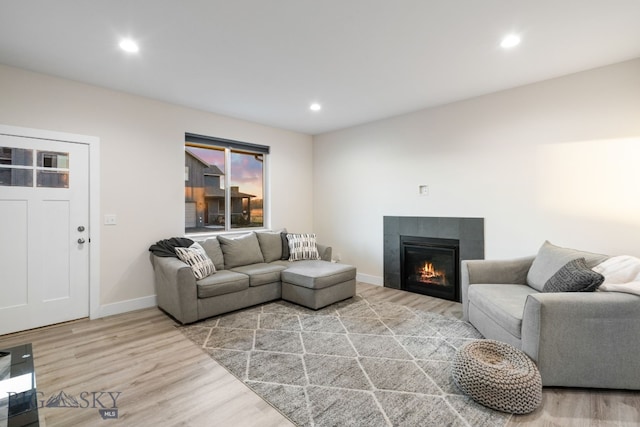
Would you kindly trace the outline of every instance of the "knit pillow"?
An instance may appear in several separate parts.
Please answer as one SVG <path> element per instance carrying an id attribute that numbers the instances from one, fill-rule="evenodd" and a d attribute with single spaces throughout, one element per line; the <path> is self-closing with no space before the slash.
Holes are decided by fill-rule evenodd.
<path id="1" fill-rule="evenodd" d="M 178 258 L 190 266 L 196 279 L 200 280 L 216 272 L 215 266 L 212 261 L 207 255 L 204 249 L 198 243 L 194 242 L 189 248 L 176 247 L 175 250 Z"/>
<path id="2" fill-rule="evenodd" d="M 321 258 L 317 249 L 316 242 L 316 234 L 287 234 L 290 257 L 289 255 L 289 261 L 308 260 L 320 260 Z"/>
<path id="3" fill-rule="evenodd" d="M 585 258 L 578 258 L 567 263 L 556 272 L 545 284 L 543 288 L 543 292 L 590 292 L 594 291 L 601 285 L 604 280 L 604 276 L 592 270 L 587 266 Z"/>

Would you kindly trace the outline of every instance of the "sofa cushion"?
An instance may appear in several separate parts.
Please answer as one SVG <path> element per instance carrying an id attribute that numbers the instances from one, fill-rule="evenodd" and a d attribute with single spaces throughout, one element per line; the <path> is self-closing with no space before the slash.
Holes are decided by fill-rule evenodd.
<path id="1" fill-rule="evenodd" d="M 468 287 L 468 302 L 473 305 L 496 323 L 500 325 L 512 335 L 521 339 L 521 331 L 524 308 L 527 297 L 531 294 L 537 294 L 538 292 L 530 287 L 525 285 L 495 284 L 475 284 Z"/>
<path id="2" fill-rule="evenodd" d="M 282 258 L 282 245 L 281 232 L 257 232 L 256 235 L 258 239 L 260 248 L 263 255 L 264 261 L 267 263 L 278 260 Z"/>
<path id="3" fill-rule="evenodd" d="M 535 258 L 529 271 L 527 277 L 527 284 L 537 290 L 542 291 L 548 280 L 569 261 L 579 258 L 584 258 L 588 267 L 591 268 L 608 258 L 606 255 L 592 253 L 556 246 L 547 241 L 545 241 Z"/>
<path id="4" fill-rule="evenodd" d="M 249 285 L 253 287 L 267 284 L 275 282 L 280 282 L 281 278 L 281 271 L 285 270 L 286 267 L 276 264 L 258 263 L 234 268 L 232 271 L 241 273 L 249 276 Z"/>
<path id="5" fill-rule="evenodd" d="M 240 273 L 227 270 L 222 270 L 213 275 L 201 280 L 196 281 L 197 293 L 198 298 L 207 298 L 230 293 L 243 291 L 249 287 L 249 276 Z"/>
<path id="6" fill-rule="evenodd" d="M 224 255 L 224 261 L 225 269 L 230 269 L 235 267 L 265 262 L 264 260 L 256 234 L 252 233 L 233 238 L 218 236 L 221 248 Z"/>
<path id="7" fill-rule="evenodd" d="M 591 292 L 596 290 L 604 280 L 604 276 L 592 270 L 587 266 L 584 258 L 578 258 L 567 263 L 547 281 L 542 292 Z"/>
<path id="8" fill-rule="evenodd" d="M 199 242 L 209 257 L 215 265 L 216 270 L 224 270 L 224 257 L 218 240 L 216 237 L 212 237 L 200 242 Z"/>
<path id="9" fill-rule="evenodd" d="M 278 265 L 288 268 L 292 266 L 295 263 L 287 260 L 279 260 L 269 263 L 272 265 Z"/>
<path id="10" fill-rule="evenodd" d="M 289 253 L 290 251 L 289 261 L 308 260 L 319 260 L 321 259 L 316 246 L 316 235 L 311 233 L 301 234 L 294 234 L 288 233 L 287 237 L 289 244 Z"/>
<path id="11" fill-rule="evenodd" d="M 282 281 L 295 285 L 313 289 L 321 289 L 354 279 L 356 276 L 356 268 L 350 265 L 333 263 L 320 260 L 308 260 L 306 261 L 299 261 L 292 263 L 290 267 L 282 272 Z"/>
<path id="12" fill-rule="evenodd" d="M 196 279 L 202 279 L 216 272 L 215 266 L 202 247 L 198 243 L 194 242 L 189 248 L 177 247 L 175 249 L 176 254 L 180 260 L 184 262 L 190 266 Z"/>

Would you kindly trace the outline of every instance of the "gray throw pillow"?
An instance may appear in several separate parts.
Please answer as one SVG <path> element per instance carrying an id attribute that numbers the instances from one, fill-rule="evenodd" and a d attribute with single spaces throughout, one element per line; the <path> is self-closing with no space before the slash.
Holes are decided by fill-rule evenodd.
<path id="1" fill-rule="evenodd" d="M 214 264 L 217 270 L 224 270 L 224 257 L 221 249 L 220 244 L 216 237 L 212 237 L 200 242 L 200 245 L 203 247 L 207 254 Z"/>
<path id="2" fill-rule="evenodd" d="M 224 264 L 226 269 L 258 263 L 263 263 L 264 259 L 262 254 L 256 234 L 252 232 L 249 234 L 233 238 L 218 236 L 221 248 L 224 255 Z"/>
<path id="3" fill-rule="evenodd" d="M 604 276 L 592 270 L 588 267 L 584 258 L 581 258 L 570 261 L 566 264 L 547 281 L 542 292 L 590 292 L 594 291 L 601 285 L 604 280 Z"/>
<path id="4" fill-rule="evenodd" d="M 569 261 L 579 258 L 584 258 L 588 267 L 591 268 L 608 258 L 606 255 L 592 253 L 556 246 L 547 241 L 545 241 L 533 262 L 527 276 L 527 285 L 541 292 L 548 280 L 561 268 Z"/>
<path id="5" fill-rule="evenodd" d="M 282 232 L 281 231 L 282 252 L 281 260 L 288 260 L 290 256 L 288 239 L 287 236 L 288 233 L 286 231 Z"/>
<path id="6" fill-rule="evenodd" d="M 258 239 L 260 248 L 262 252 L 264 258 L 264 262 L 272 262 L 281 259 L 282 255 L 282 245 L 281 236 L 280 232 L 257 232 L 256 234 Z"/>

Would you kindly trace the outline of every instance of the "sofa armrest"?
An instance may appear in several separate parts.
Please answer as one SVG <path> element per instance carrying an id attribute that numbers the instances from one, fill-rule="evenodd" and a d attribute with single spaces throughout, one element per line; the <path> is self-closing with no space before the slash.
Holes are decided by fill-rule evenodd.
<path id="1" fill-rule="evenodd" d="M 151 261 L 154 268 L 156 294 L 158 306 L 183 324 L 190 323 L 198 320 L 197 305 L 197 290 L 195 277 L 190 267 L 186 264 L 177 258 L 171 257 L 158 257 L 151 254 Z"/>
<path id="2" fill-rule="evenodd" d="M 460 274 L 461 288 L 461 301 L 463 305 L 463 320 L 468 321 L 468 287 L 473 284 L 526 284 L 527 274 L 532 264 L 535 256 L 506 260 L 465 260 L 461 262 L 461 270 Z"/>
<path id="3" fill-rule="evenodd" d="M 319 254 L 322 260 L 330 262 L 332 257 L 332 247 L 319 244 L 316 244 Z"/>
<path id="4" fill-rule="evenodd" d="M 588 293 L 573 292 L 569 293 L 541 293 L 528 296 L 524 310 L 522 328 L 522 348 L 537 364 L 542 374 L 544 386 L 559 386 L 640 389 L 640 328 L 640 296 L 630 294 L 610 292 L 592 292 Z"/>

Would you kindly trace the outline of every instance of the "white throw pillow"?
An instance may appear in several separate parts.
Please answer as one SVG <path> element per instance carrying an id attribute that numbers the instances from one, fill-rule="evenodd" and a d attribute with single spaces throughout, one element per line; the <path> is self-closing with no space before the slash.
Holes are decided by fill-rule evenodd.
<path id="1" fill-rule="evenodd" d="M 320 260 L 321 258 L 317 249 L 316 240 L 316 234 L 287 234 L 290 257 L 289 255 L 289 261 L 308 260 Z"/>
<path id="2" fill-rule="evenodd" d="M 178 257 L 178 258 L 190 266 L 197 280 L 202 279 L 216 272 L 215 266 L 212 261 L 207 255 L 205 250 L 196 241 L 188 248 L 175 247 L 175 251 Z"/>

